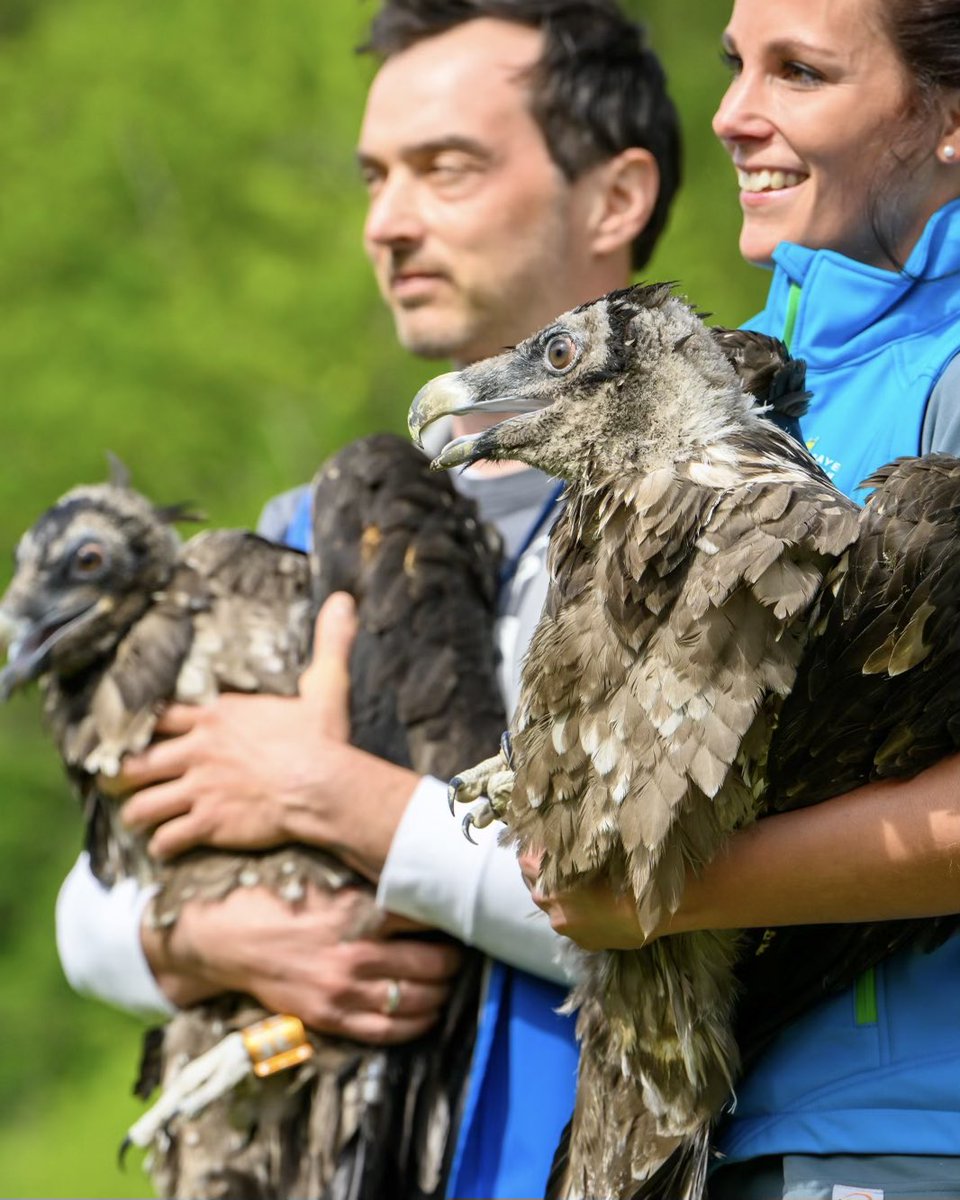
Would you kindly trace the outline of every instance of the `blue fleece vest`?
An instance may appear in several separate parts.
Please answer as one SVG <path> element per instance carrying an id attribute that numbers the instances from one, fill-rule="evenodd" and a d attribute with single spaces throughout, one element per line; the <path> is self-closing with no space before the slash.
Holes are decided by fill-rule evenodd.
<path id="1" fill-rule="evenodd" d="M 852 990 L 820 1005 L 784 1032 L 737 1089 L 736 1107 L 719 1134 L 718 1147 L 732 1160 L 787 1153 L 865 1153 L 960 1156 L 960 936 L 930 955 L 906 950 L 866 974 Z M 918 453 L 925 410 L 931 392 L 948 362 L 960 349 L 960 201 L 934 214 L 901 274 L 866 266 L 833 253 L 783 243 L 775 253 L 775 272 L 766 308 L 747 327 L 786 338 L 794 354 L 807 360 L 807 384 L 814 394 L 802 427 L 809 449 L 838 486 L 850 495 L 871 471 L 897 456 Z M 960 447 L 938 446 L 942 450 L 960 453 Z"/>

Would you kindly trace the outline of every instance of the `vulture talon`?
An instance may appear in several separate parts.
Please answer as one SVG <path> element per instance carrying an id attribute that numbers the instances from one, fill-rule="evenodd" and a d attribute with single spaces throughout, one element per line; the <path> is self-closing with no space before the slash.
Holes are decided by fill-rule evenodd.
<path id="1" fill-rule="evenodd" d="M 125 1171 L 126 1167 L 126 1156 L 132 1144 L 130 1137 L 125 1135 L 119 1147 L 117 1154 L 117 1166 L 121 1171 Z"/>
<path id="2" fill-rule="evenodd" d="M 496 814 L 488 798 L 485 797 L 471 806 L 463 822 L 463 828 L 464 834 L 471 843 L 476 844 L 470 833 L 471 829 L 483 829 L 497 819 Z"/>
<path id="3" fill-rule="evenodd" d="M 505 730 L 501 736 L 500 749 L 505 762 L 508 768 L 514 770 L 513 752 L 512 737 L 509 730 Z"/>
<path id="4" fill-rule="evenodd" d="M 447 798 L 449 809 L 452 817 L 455 812 L 454 806 L 457 801 L 457 793 L 463 782 L 460 776 L 455 776 L 448 782 Z"/>

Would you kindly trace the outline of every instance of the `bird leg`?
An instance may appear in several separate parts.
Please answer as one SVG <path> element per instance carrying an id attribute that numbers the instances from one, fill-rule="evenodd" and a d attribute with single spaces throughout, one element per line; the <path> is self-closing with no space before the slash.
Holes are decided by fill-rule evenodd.
<path id="1" fill-rule="evenodd" d="M 466 803 L 472 805 L 463 821 L 464 834 L 470 841 L 472 828 L 483 828 L 496 820 L 503 820 L 507 804 L 512 793 L 515 777 L 512 765 L 512 747 L 508 733 L 504 734 L 498 754 L 462 772 L 450 780 L 448 787 L 448 800 L 452 814 L 456 803 Z"/>
<path id="2" fill-rule="evenodd" d="M 209 1050 L 185 1065 L 165 1086 L 160 1098 L 128 1131 L 121 1149 L 121 1157 L 129 1144 L 145 1147 L 176 1117 L 193 1118 L 210 1104 L 230 1091 L 249 1075 L 262 1077 L 298 1064 L 314 1054 L 302 1024 L 296 1017 L 282 1015 L 271 1017 L 228 1035 Z"/>

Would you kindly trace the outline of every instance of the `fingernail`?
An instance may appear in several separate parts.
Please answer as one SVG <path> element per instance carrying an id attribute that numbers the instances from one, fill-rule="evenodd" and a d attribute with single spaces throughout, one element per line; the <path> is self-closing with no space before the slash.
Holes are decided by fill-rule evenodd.
<path id="1" fill-rule="evenodd" d="M 349 594 L 342 592 L 331 594 L 327 602 L 327 610 L 335 619 L 342 619 L 351 615 L 353 608 L 353 602 L 352 598 Z"/>

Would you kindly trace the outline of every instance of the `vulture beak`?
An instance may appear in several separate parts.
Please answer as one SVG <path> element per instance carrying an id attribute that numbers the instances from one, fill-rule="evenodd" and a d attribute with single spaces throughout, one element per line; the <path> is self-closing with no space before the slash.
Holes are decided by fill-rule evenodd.
<path id="1" fill-rule="evenodd" d="M 498 395 L 482 399 L 463 377 L 467 372 L 449 372 L 435 378 L 422 387 L 413 400 L 408 417 L 408 427 L 412 440 L 422 448 L 422 431 L 440 417 L 472 414 L 519 414 L 532 412 L 544 407 L 544 402 L 539 399 L 534 402 L 515 395 Z M 444 469 L 472 462 L 484 455 L 478 451 L 481 440 L 488 440 L 489 430 L 456 438 L 447 444 L 432 464 L 436 468 Z"/>
<path id="2" fill-rule="evenodd" d="M 84 605 L 81 609 L 47 616 L 43 624 L 15 614 L 5 607 L 0 607 L 0 643 L 7 646 L 8 665 L 0 672 L 0 702 L 6 701 L 15 690 L 37 678 L 46 667 L 50 653 L 59 641 L 78 626 L 84 624 L 93 614 L 89 605 Z M 93 610 L 99 610 L 100 605 L 94 605 Z"/>
<path id="3" fill-rule="evenodd" d="M 6 701 L 19 686 L 33 678 L 32 667 L 37 654 L 29 652 L 31 623 L 26 619 L 16 617 L 6 610 L 0 607 L 0 644 L 5 645 L 8 651 L 8 664 L 0 673 L 0 701 Z"/>
<path id="4" fill-rule="evenodd" d="M 408 417 L 408 428 L 411 437 L 418 446 L 423 448 L 422 433 L 428 426 L 441 417 L 472 412 L 475 398 L 471 390 L 463 383 L 460 372 L 448 372 L 432 379 L 420 389 L 413 400 Z"/>

